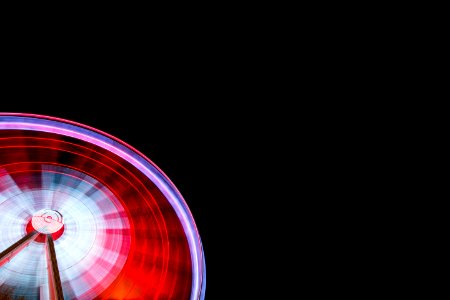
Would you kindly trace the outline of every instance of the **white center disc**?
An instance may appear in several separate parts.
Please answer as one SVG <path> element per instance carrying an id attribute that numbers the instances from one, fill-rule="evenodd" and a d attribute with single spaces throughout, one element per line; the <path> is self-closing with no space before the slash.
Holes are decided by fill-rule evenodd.
<path id="1" fill-rule="evenodd" d="M 62 215 L 58 211 L 47 209 L 42 209 L 35 213 L 32 218 L 32 225 L 35 230 L 43 234 L 51 234 L 56 232 L 60 230 L 64 225 Z"/>

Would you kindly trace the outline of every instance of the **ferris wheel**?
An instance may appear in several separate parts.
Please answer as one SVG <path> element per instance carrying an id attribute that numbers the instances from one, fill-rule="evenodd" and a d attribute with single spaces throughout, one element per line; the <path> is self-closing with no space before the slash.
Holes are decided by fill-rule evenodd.
<path id="1" fill-rule="evenodd" d="M 204 299 L 206 282 L 205 260 L 200 237 L 193 218 L 185 201 L 170 179 L 151 161 L 138 151 L 117 138 L 93 128 L 66 120 L 40 115 L 0 113 L 0 293 L 8 293 L 12 298 L 37 299 Z"/>

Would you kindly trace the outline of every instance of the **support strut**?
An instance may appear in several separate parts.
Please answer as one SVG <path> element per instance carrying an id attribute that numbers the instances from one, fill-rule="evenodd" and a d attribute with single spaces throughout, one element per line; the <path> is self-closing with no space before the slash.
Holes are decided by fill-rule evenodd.
<path id="1" fill-rule="evenodd" d="M 48 268 L 49 290 L 49 294 L 50 300 L 64 300 L 63 295 L 62 288 L 56 255 L 53 238 L 49 233 L 46 237 L 46 244 L 47 264 Z"/>
<path id="2" fill-rule="evenodd" d="M 7 263 L 12 259 L 21 251 L 29 245 L 39 234 L 37 231 L 32 231 L 21 239 L 5 250 L 4 251 L 0 253 L 0 267 Z"/>

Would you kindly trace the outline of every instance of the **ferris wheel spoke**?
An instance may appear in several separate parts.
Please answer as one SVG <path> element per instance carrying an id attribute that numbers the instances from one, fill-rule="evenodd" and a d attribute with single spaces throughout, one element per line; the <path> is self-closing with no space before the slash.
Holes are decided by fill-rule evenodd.
<path id="1" fill-rule="evenodd" d="M 59 270 L 56 255 L 53 238 L 49 233 L 46 237 L 46 249 L 47 263 L 49 286 L 49 294 L 51 300 L 64 300 L 63 295 L 61 282 Z"/>
<path id="2" fill-rule="evenodd" d="M 0 254 L 0 267 L 1 267 L 10 261 L 19 253 L 31 243 L 39 234 L 40 233 L 36 231 L 32 231 L 21 239 L 12 245 L 2 252 Z"/>

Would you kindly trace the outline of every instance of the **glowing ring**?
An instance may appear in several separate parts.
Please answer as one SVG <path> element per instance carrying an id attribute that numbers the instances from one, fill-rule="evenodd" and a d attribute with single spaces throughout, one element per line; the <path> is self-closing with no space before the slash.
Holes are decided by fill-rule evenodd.
<path id="1" fill-rule="evenodd" d="M 170 180 L 156 165 L 137 150 L 118 139 L 108 134 L 88 126 L 73 122 L 57 118 L 38 115 L 22 114 L 0 113 L 0 132 L 3 130 L 15 130 L 39 132 L 59 135 L 77 139 L 99 147 L 123 159 L 147 177 L 159 190 L 171 205 L 182 225 L 189 248 L 192 270 L 192 280 L 190 296 L 190 300 L 199 299 L 204 299 L 205 294 L 206 278 L 204 255 L 199 234 L 192 216 L 186 203 L 178 190 Z"/>

